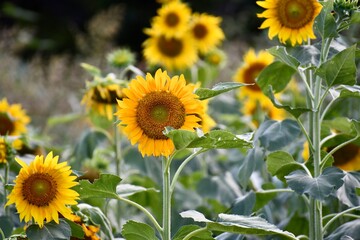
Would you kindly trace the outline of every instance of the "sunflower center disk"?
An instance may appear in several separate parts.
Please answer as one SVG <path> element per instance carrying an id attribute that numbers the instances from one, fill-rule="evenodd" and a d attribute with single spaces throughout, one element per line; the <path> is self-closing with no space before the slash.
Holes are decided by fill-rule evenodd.
<path id="1" fill-rule="evenodd" d="M 282 0 L 284 1 L 280 1 L 278 9 L 278 15 L 280 23 L 284 26 L 293 29 L 298 29 L 305 26 L 312 21 L 313 16 L 314 12 L 314 6 L 307 0 Z"/>
<path id="2" fill-rule="evenodd" d="M 22 192 L 23 196 L 29 203 L 40 207 L 42 206 L 46 206 L 55 198 L 57 191 L 57 184 L 53 177 L 46 173 L 37 173 L 32 175 L 23 183 Z"/>
<path id="3" fill-rule="evenodd" d="M 121 97 L 117 95 L 117 92 L 113 90 L 106 90 L 107 92 L 107 96 L 105 98 L 101 95 L 100 91 L 96 88 L 94 90 L 94 94 L 92 96 L 92 100 L 93 100 L 98 103 L 107 104 L 116 104 L 117 102 L 117 98 L 121 99 Z"/>
<path id="4" fill-rule="evenodd" d="M 201 39 L 205 38 L 208 32 L 207 27 L 202 24 L 197 24 L 193 29 L 194 36 L 198 39 Z"/>
<path id="5" fill-rule="evenodd" d="M 0 135 L 3 135 L 10 134 L 14 131 L 15 127 L 11 118 L 7 113 L 0 113 Z"/>
<path id="6" fill-rule="evenodd" d="M 176 129 L 178 129 L 182 127 L 185 121 L 185 109 L 181 101 L 175 96 L 173 94 L 162 91 L 163 92 L 152 92 L 148 94 L 142 99 L 139 102 L 137 109 L 137 116 L 136 116 L 138 125 L 149 138 L 156 139 L 167 139 L 167 137 L 163 135 L 163 131 L 166 126 L 170 126 Z"/>
<path id="7" fill-rule="evenodd" d="M 169 13 L 168 15 L 167 13 L 165 20 L 166 24 L 170 27 L 176 27 L 174 26 L 178 25 L 179 21 L 179 16 L 175 13 Z"/>
<path id="8" fill-rule="evenodd" d="M 158 49 L 165 55 L 169 57 L 175 57 L 179 55 L 182 51 L 183 49 L 183 45 L 181 41 L 174 38 L 166 39 L 165 37 L 161 37 L 158 42 Z"/>
<path id="9" fill-rule="evenodd" d="M 261 71 L 267 66 L 261 63 L 256 63 L 254 64 L 253 64 L 245 71 L 244 76 L 244 82 L 248 84 L 253 84 L 255 85 L 250 85 L 246 87 L 254 91 L 261 91 L 260 87 L 257 85 L 255 80 L 258 76 Z"/>
<path id="10" fill-rule="evenodd" d="M 357 145 L 353 144 L 348 144 L 337 151 L 333 154 L 334 160 L 334 165 L 336 166 L 340 165 L 345 164 L 355 159 L 357 155 L 358 154 L 360 153 L 360 149 Z M 330 152 L 333 149 L 329 149 Z"/>

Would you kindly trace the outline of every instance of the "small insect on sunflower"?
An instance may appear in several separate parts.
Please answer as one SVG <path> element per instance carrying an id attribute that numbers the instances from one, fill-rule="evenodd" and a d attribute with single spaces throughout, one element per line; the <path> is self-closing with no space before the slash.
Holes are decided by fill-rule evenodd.
<path id="1" fill-rule="evenodd" d="M 280 42 L 284 43 L 288 40 L 290 40 L 292 46 L 296 45 L 308 40 L 308 38 L 312 39 L 316 38 L 313 31 L 313 25 L 316 17 L 320 12 L 323 6 L 316 0 L 267 0 L 263 1 L 257 1 L 256 3 L 267 10 L 257 15 L 260 18 L 266 18 L 266 19 L 259 28 L 262 29 L 269 28 L 268 36 L 271 40 L 274 36 L 278 35 Z"/>
<path id="2" fill-rule="evenodd" d="M 52 151 L 45 157 L 41 155 L 36 156 L 34 160 L 28 165 L 17 157 L 16 160 L 22 167 L 17 177 L 14 181 L 15 185 L 11 193 L 7 196 L 8 200 L 5 206 L 15 204 L 17 210 L 21 221 L 29 222 L 32 220 L 42 228 L 44 225 L 44 221 L 49 222 L 53 220 L 57 223 L 59 223 L 59 214 L 68 219 L 72 219 L 72 210 L 66 206 L 69 205 L 75 205 L 79 196 L 77 192 L 71 189 L 74 186 L 78 184 L 75 182 L 76 176 L 72 176 L 70 166 L 67 165 L 67 162 L 58 163 L 58 156 L 53 157 Z"/>
<path id="3" fill-rule="evenodd" d="M 149 72 L 144 79 L 141 75 L 131 81 L 127 89 L 124 89 L 125 96 L 122 101 L 118 101 L 120 109 L 116 114 L 121 122 L 118 127 L 123 127 L 122 131 L 128 137 L 132 144 L 139 143 L 139 150 L 143 156 L 169 156 L 174 150 L 173 142 L 162 133 L 167 126 L 177 129 L 191 130 L 200 127 L 201 119 L 197 116 L 202 116 L 204 111 L 202 104 L 197 95 L 193 93 L 195 85 L 191 84 L 187 84 L 183 75 L 177 76 L 170 78 L 165 70 L 163 73 L 160 69 L 156 71 L 154 78 Z"/>
<path id="4" fill-rule="evenodd" d="M 16 135 L 20 135 L 27 132 L 27 125 L 30 121 L 30 118 L 25 112 L 20 104 L 9 104 L 6 98 L 3 98 L 0 102 L 0 135 L 10 135 L 14 136 Z"/>

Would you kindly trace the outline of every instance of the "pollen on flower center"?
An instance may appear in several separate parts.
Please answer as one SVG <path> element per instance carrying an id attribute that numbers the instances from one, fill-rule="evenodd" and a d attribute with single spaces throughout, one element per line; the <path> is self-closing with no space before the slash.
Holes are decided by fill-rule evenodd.
<path id="1" fill-rule="evenodd" d="M 52 201 L 56 195 L 57 189 L 57 183 L 49 174 L 45 173 L 35 173 L 25 180 L 22 187 L 22 192 L 24 199 L 30 203 L 39 207 L 48 205 Z"/>
<path id="2" fill-rule="evenodd" d="M 314 11 L 314 7 L 312 4 L 308 4 L 307 1 L 299 0 L 283 0 L 278 2 L 278 15 L 280 23 L 284 26 L 290 28 L 294 29 L 298 29 L 306 25 L 313 20 Z"/>
<path id="3" fill-rule="evenodd" d="M 198 39 L 202 39 L 207 35 L 208 31 L 206 27 L 202 24 L 198 24 L 193 28 L 194 36 Z"/>
<path id="4" fill-rule="evenodd" d="M 136 117 L 138 125 L 149 138 L 156 139 L 167 139 L 167 137 L 163 135 L 163 131 L 166 126 L 170 126 L 176 129 L 182 127 L 185 121 L 185 109 L 182 103 L 177 97 L 170 93 L 164 91 L 160 92 L 152 92 L 148 94 L 142 99 L 139 102 L 137 109 L 137 117 Z"/>
<path id="5" fill-rule="evenodd" d="M 167 14 L 165 20 L 166 24 L 171 27 L 172 27 L 176 26 L 179 22 L 180 21 L 179 17 L 176 13 L 170 12 L 172 13 Z"/>
<path id="6" fill-rule="evenodd" d="M 163 36 L 159 38 L 158 45 L 158 49 L 165 55 L 169 57 L 175 57 L 179 55 L 182 51 L 183 47 L 183 45 L 181 41 L 174 38 L 167 39 Z"/>
<path id="7" fill-rule="evenodd" d="M 12 133 L 14 131 L 15 127 L 12 120 L 11 120 L 10 116 L 6 113 L 0 113 L 0 135 L 4 135 Z"/>

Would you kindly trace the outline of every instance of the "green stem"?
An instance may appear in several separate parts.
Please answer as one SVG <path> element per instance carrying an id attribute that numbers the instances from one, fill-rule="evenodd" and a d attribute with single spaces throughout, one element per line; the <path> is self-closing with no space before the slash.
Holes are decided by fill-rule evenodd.
<path id="1" fill-rule="evenodd" d="M 151 213 L 146 209 L 142 206 L 137 203 L 125 198 L 118 196 L 118 200 L 125 202 L 135 207 L 144 213 L 149 219 L 153 224 L 157 230 L 158 230 L 160 234 L 161 232 L 162 234 L 163 230 L 162 228 Z"/>
<path id="2" fill-rule="evenodd" d="M 207 227 L 202 227 L 204 228 L 200 228 L 193 231 L 187 234 L 183 239 L 184 240 L 190 240 L 191 238 L 192 237 L 198 234 L 199 233 L 207 230 Z"/>
<path id="3" fill-rule="evenodd" d="M 7 200 L 7 193 L 6 184 L 7 186 L 9 179 L 8 181 L 9 175 L 9 164 L 7 163 L 5 164 L 4 175 L 3 183 L 4 189 L 4 204 L 6 204 Z M 5 208 L 5 215 L 8 216 L 9 216 L 9 208 Z"/>
<path id="4" fill-rule="evenodd" d="M 257 191 L 257 193 L 265 193 L 263 194 L 270 193 L 278 193 L 291 192 L 295 192 L 291 189 L 271 189 L 269 190 L 265 190 Z"/>
<path id="5" fill-rule="evenodd" d="M 337 214 L 327 222 L 328 223 L 324 226 L 323 230 L 324 234 L 326 233 L 326 229 L 336 220 L 340 217 L 344 215 L 349 212 L 353 211 L 354 210 L 360 209 L 360 206 L 355 206 L 357 207 L 353 207 L 345 210 Z"/>
<path id="6" fill-rule="evenodd" d="M 163 236 L 163 240 L 171 240 L 171 203 L 170 184 L 170 164 L 167 163 L 172 160 L 170 158 L 166 158 L 164 157 L 162 161 L 163 171 L 163 230 L 162 234 Z"/>
<path id="7" fill-rule="evenodd" d="M 303 124 L 299 118 L 296 118 L 296 120 L 300 127 L 308 142 L 309 146 L 309 148 L 313 149 L 312 141 L 310 137 Z"/>
<path id="8" fill-rule="evenodd" d="M 116 119 L 116 117 L 115 117 L 113 130 L 114 138 L 114 145 L 115 159 L 116 171 L 116 175 L 119 176 L 121 175 L 121 149 L 120 151 L 121 145 L 121 141 L 120 134 L 117 128 Z M 121 227 L 121 217 L 122 207 L 120 202 L 118 201 L 116 205 L 116 214 L 119 230 Z"/>

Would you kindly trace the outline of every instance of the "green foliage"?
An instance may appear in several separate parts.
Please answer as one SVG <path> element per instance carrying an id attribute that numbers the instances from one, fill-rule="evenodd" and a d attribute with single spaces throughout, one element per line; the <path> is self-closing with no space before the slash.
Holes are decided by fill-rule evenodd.
<path id="1" fill-rule="evenodd" d="M 268 52 L 275 56 L 277 60 L 291 67 L 296 70 L 299 67 L 300 63 L 299 61 L 288 53 L 286 48 L 281 46 L 276 46 L 269 49 L 268 48 Z"/>
<path id="2" fill-rule="evenodd" d="M 271 153 L 267 156 L 266 162 L 268 171 L 274 176 L 276 176 L 280 179 L 284 181 L 285 179 L 284 177 L 290 173 L 298 169 L 302 168 L 301 164 L 295 161 L 292 156 L 288 152 L 280 151 L 276 151 Z"/>
<path id="3" fill-rule="evenodd" d="M 128 221 L 123 227 L 122 231 L 122 235 L 127 239 L 136 240 L 156 240 L 159 238 L 156 238 L 154 229 L 152 228 L 148 225 L 143 223 L 132 221 Z"/>
<path id="4" fill-rule="evenodd" d="M 44 224 L 43 228 L 41 228 L 37 225 L 34 224 L 29 226 L 26 230 L 26 233 L 29 240 L 66 240 L 70 238 L 71 234 L 71 229 L 69 225 L 65 221 L 61 219 L 59 223 L 51 222 Z"/>
<path id="5" fill-rule="evenodd" d="M 326 1 L 320 3 L 324 6 L 322 10 L 318 16 L 315 21 L 314 27 L 323 39 L 329 38 L 333 38 L 338 36 L 337 31 L 336 32 L 337 28 L 336 22 L 333 15 L 331 13 L 333 9 L 333 1 Z"/>
<path id="6" fill-rule="evenodd" d="M 152 188 L 151 189 L 140 186 L 137 186 L 129 184 L 119 184 L 116 190 L 117 194 L 121 197 L 127 197 L 140 192 L 151 191 L 157 191 L 156 189 Z"/>
<path id="7" fill-rule="evenodd" d="M 195 225 L 188 225 L 181 227 L 176 233 L 173 238 L 173 240 L 182 240 L 190 233 L 196 230 L 202 229 L 200 228 L 202 227 Z M 191 240 L 214 240 L 213 236 L 212 238 L 212 233 L 208 230 L 204 230 L 202 231 L 201 231 L 191 237 Z"/>
<path id="8" fill-rule="evenodd" d="M 196 95 L 198 95 L 200 100 L 204 100 L 218 95 L 243 86 L 249 85 L 249 84 L 230 82 L 223 82 L 215 85 L 211 89 L 205 88 L 198 88 L 195 92 Z"/>
<path id="9" fill-rule="evenodd" d="M 11 235 L 14 224 L 9 216 L 0 216 L 0 228 L 3 233 L 5 237 L 7 237 Z M 1 235 L 0 234 L 0 239 L 2 239 Z"/>
<path id="10" fill-rule="evenodd" d="M 74 237 L 81 239 L 85 238 L 84 237 L 84 232 L 82 228 L 83 227 L 70 220 L 66 219 L 64 219 L 69 226 L 70 226 L 71 232 L 71 236 Z"/>

